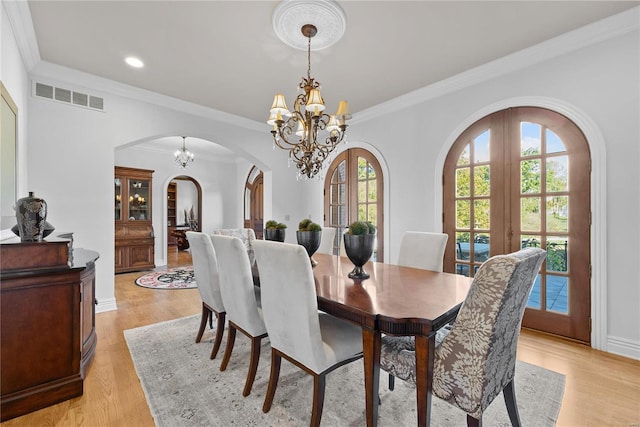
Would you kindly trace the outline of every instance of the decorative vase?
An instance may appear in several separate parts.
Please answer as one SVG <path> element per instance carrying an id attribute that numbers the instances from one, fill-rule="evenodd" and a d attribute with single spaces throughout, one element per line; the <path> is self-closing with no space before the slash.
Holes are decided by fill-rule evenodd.
<path id="1" fill-rule="evenodd" d="M 285 238 L 285 229 L 265 229 L 264 232 L 264 236 L 265 240 L 284 242 Z"/>
<path id="2" fill-rule="evenodd" d="M 16 216 L 19 235 L 22 242 L 42 241 L 44 236 L 45 226 L 46 226 L 47 206 L 45 200 L 34 196 L 34 192 L 29 192 L 29 196 L 19 199 L 16 204 Z"/>
<path id="3" fill-rule="evenodd" d="M 303 246 L 306 250 L 311 262 L 312 267 L 316 267 L 317 263 L 312 257 L 320 246 L 322 231 L 300 231 L 296 231 L 297 240 L 298 244 Z"/>
<path id="4" fill-rule="evenodd" d="M 47 221 L 46 220 L 43 234 L 43 238 L 45 238 L 49 235 L 54 231 L 55 231 L 55 227 Z M 18 225 L 16 223 L 11 229 L 11 230 L 16 236 L 20 237 L 20 233 Z"/>
<path id="5" fill-rule="evenodd" d="M 363 280 L 369 278 L 370 276 L 363 268 L 364 264 L 369 260 L 372 254 L 375 240 L 375 234 L 353 235 L 346 233 L 344 236 L 345 252 L 355 267 L 348 275 L 349 278 L 357 280 Z"/>

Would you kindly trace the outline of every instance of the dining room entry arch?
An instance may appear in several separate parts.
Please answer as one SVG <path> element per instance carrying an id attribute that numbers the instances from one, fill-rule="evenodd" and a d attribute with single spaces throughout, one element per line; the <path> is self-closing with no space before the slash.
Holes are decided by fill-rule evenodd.
<path id="1" fill-rule="evenodd" d="M 374 154 L 365 148 L 350 148 L 339 153 L 327 169 L 324 188 L 324 226 L 338 228 L 336 244 L 336 250 L 339 246 L 342 234 L 351 222 L 358 221 L 371 221 L 376 227 L 376 245 L 372 259 L 384 261 L 384 176 L 380 163 Z"/>
<path id="2" fill-rule="evenodd" d="M 450 236 L 444 260 L 444 270 L 473 277 L 481 263 L 490 256 L 517 251 L 523 247 L 534 246 L 546 249 L 547 257 L 530 296 L 522 325 L 590 343 L 591 282 L 590 223 L 591 191 L 590 187 L 591 159 L 586 138 L 576 124 L 563 115 L 546 108 L 530 107 L 515 107 L 494 112 L 473 123 L 457 139 L 447 154 L 443 169 L 443 230 Z"/>

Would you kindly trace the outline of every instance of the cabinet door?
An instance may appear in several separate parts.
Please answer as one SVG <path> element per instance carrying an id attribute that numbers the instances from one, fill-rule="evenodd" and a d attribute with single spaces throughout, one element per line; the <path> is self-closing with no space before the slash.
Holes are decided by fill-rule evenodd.
<path id="1" fill-rule="evenodd" d="M 127 258 L 126 260 L 127 248 L 125 247 L 117 247 L 116 245 L 115 249 L 114 258 L 114 264 L 116 271 L 117 271 L 126 267 L 127 265 Z"/>
<path id="2" fill-rule="evenodd" d="M 122 201 L 123 194 L 122 187 L 122 177 L 115 177 L 114 182 L 115 189 L 114 214 L 115 220 L 118 221 L 123 220 Z"/>
<path id="3" fill-rule="evenodd" d="M 128 181 L 128 220 L 134 220 L 151 221 L 151 212 L 150 208 L 151 204 L 150 193 L 150 188 L 151 182 L 148 180 L 130 178 Z"/>

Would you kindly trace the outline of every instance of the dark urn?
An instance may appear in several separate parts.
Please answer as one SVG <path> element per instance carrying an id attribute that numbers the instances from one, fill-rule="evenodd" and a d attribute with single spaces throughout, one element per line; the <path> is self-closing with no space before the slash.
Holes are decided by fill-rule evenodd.
<path id="1" fill-rule="evenodd" d="M 265 229 L 264 232 L 264 236 L 265 240 L 284 242 L 285 238 L 285 229 Z"/>
<path id="2" fill-rule="evenodd" d="M 345 252 L 355 267 L 348 275 L 349 278 L 356 280 L 361 280 L 369 278 L 371 276 L 362 268 L 371 257 L 375 240 L 375 234 L 354 235 L 346 233 L 344 236 Z"/>
<path id="3" fill-rule="evenodd" d="M 312 257 L 320 246 L 322 231 L 301 231 L 296 231 L 297 239 L 298 244 L 303 246 L 306 250 L 311 262 L 312 267 L 316 267 L 317 263 Z"/>
<path id="4" fill-rule="evenodd" d="M 43 240 L 46 225 L 47 209 L 47 205 L 45 200 L 34 196 L 34 192 L 29 192 L 29 196 L 19 199 L 16 204 L 16 217 L 19 236 L 23 242 L 38 242 Z"/>

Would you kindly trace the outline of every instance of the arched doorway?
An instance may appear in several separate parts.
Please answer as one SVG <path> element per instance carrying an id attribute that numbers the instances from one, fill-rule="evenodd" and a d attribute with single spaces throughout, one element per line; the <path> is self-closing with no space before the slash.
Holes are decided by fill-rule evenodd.
<path id="1" fill-rule="evenodd" d="M 264 184 L 263 174 L 261 170 L 253 166 L 248 175 L 245 183 L 244 196 L 244 228 L 253 228 L 257 239 L 263 239 L 264 216 L 263 212 Z"/>
<path id="2" fill-rule="evenodd" d="M 590 153 L 585 137 L 578 127 L 563 115 L 543 108 L 519 107 L 498 111 L 479 120 L 462 133 L 451 148 L 445 161 L 443 173 L 443 207 L 444 229 L 450 236 L 445 257 L 445 271 L 472 276 L 485 259 L 492 255 L 511 252 L 527 246 L 537 246 L 547 250 L 547 259 L 536 281 L 524 316 L 523 325 L 586 342 L 590 342 Z"/>
<path id="3" fill-rule="evenodd" d="M 186 241 L 183 236 L 186 230 L 202 231 L 202 192 L 201 187 L 197 180 L 189 176 L 182 175 L 174 178 L 170 181 L 167 187 L 167 242 L 169 248 L 177 247 L 179 250 L 188 248 Z"/>
<path id="4" fill-rule="evenodd" d="M 382 169 L 376 157 L 368 150 L 361 148 L 353 148 L 344 151 L 337 156 L 328 168 L 325 181 L 324 200 L 325 226 L 337 228 L 342 233 L 350 223 L 356 221 L 371 221 L 377 228 L 376 246 L 372 259 L 382 261 L 384 257 L 384 221 L 383 214 L 384 210 L 383 177 Z M 336 247 L 340 245 L 341 234 L 337 233 Z"/>

